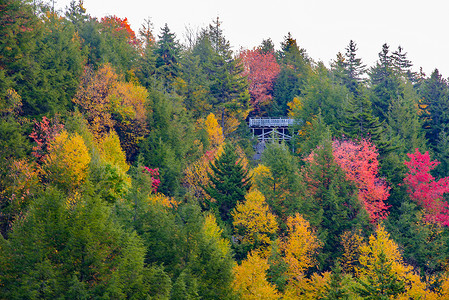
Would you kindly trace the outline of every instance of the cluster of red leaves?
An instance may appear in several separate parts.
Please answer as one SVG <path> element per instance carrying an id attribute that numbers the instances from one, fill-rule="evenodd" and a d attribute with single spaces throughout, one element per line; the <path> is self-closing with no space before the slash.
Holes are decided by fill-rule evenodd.
<path id="1" fill-rule="evenodd" d="M 29 136 L 34 140 L 36 144 L 33 148 L 32 155 L 38 159 L 38 161 L 42 161 L 43 157 L 48 153 L 48 148 L 50 144 L 54 139 L 56 135 L 60 133 L 64 127 L 62 123 L 61 125 L 56 119 L 51 120 L 44 116 L 41 122 L 35 121 L 34 130 Z"/>
<path id="2" fill-rule="evenodd" d="M 257 49 L 252 50 L 246 50 L 240 53 L 240 58 L 244 66 L 243 76 L 247 76 L 249 84 L 249 92 L 251 96 L 251 104 L 255 110 L 260 110 L 260 105 L 272 99 L 271 93 L 273 88 L 273 83 L 280 71 L 280 67 L 273 53 L 271 52 L 264 53 Z"/>
<path id="3" fill-rule="evenodd" d="M 407 186 L 408 193 L 411 199 L 417 202 L 420 206 L 424 208 L 426 212 L 426 217 L 428 221 L 439 223 L 443 225 L 449 225 L 449 206 L 445 200 L 444 202 L 444 194 L 449 192 L 449 177 L 442 178 L 437 181 L 435 179 L 430 173 L 439 163 L 438 161 L 431 161 L 428 152 L 421 154 L 417 148 L 413 154 L 406 154 L 410 159 L 410 161 L 403 162 L 409 169 L 404 180 L 404 182 Z"/>
<path id="4" fill-rule="evenodd" d="M 101 23 L 106 26 L 112 29 L 120 35 L 124 35 L 127 39 L 129 43 L 134 45 L 138 45 L 138 40 L 136 37 L 135 33 L 131 28 L 129 23 L 126 17 L 122 19 L 114 15 L 115 16 L 110 16 L 104 17 L 101 19 Z"/>
<path id="5" fill-rule="evenodd" d="M 333 155 L 335 160 L 345 173 L 347 179 L 355 183 L 359 191 L 358 198 L 364 205 L 369 215 L 371 222 L 375 223 L 379 220 L 384 219 L 388 216 L 388 207 L 385 203 L 390 194 L 389 193 L 390 188 L 384 179 L 378 177 L 379 162 L 377 158 L 378 154 L 377 150 L 374 144 L 364 139 L 359 142 L 348 140 L 340 141 L 336 139 L 333 143 Z"/>
<path id="6" fill-rule="evenodd" d="M 153 192 L 157 194 L 157 190 L 161 182 L 161 181 L 159 178 L 159 168 L 152 169 L 145 166 L 143 166 L 143 171 L 144 173 L 148 173 L 151 177 L 152 187 Z"/>

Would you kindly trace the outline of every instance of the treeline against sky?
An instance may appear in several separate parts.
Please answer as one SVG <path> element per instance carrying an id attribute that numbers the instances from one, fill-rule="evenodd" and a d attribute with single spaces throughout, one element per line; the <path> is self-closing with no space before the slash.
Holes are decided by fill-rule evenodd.
<path id="1" fill-rule="evenodd" d="M 125 18 L 114 16 L 97 19 L 84 10 L 81 2 L 72 2 L 66 11 L 55 13 L 49 5 L 35 1 L 5 0 L 0 5 L 0 299 L 66 298 L 75 299 L 444 299 L 449 297 L 449 208 L 447 202 L 449 183 L 449 83 L 437 70 L 428 75 L 415 70 L 404 49 L 380 45 L 379 60 L 372 66 L 366 66 L 358 56 L 356 42 L 350 41 L 329 67 L 312 60 L 297 40 L 288 33 L 277 51 L 270 38 L 251 49 L 232 50 L 218 18 L 197 32 L 186 32 L 186 43 L 182 44 L 168 26 L 156 30 L 148 18 L 136 34 Z M 246 125 L 248 117 L 289 117 L 296 120 L 289 142 L 268 142 L 260 160 L 253 159 L 257 142 Z"/>

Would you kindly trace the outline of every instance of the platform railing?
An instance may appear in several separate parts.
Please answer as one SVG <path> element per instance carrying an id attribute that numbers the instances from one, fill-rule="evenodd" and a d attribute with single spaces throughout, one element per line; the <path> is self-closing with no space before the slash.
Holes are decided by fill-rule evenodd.
<path id="1" fill-rule="evenodd" d="M 293 124 L 294 124 L 294 119 L 286 118 L 250 118 L 249 121 L 249 127 L 287 127 Z"/>

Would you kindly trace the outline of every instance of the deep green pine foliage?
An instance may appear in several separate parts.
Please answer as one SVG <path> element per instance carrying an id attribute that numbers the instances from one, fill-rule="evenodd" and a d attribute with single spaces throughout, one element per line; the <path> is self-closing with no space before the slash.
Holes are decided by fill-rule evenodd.
<path id="1" fill-rule="evenodd" d="M 384 43 L 382 50 L 379 54 L 379 59 L 375 66 L 371 68 L 369 74 L 371 81 L 373 95 L 372 99 L 374 114 L 382 121 L 386 119 L 386 115 L 389 106 L 392 100 L 397 98 L 400 93 L 400 83 L 393 64 L 393 59 L 389 51 L 389 46 Z"/>
<path id="2" fill-rule="evenodd" d="M 403 76 L 408 79 L 411 83 L 415 84 L 418 82 L 418 78 L 419 78 L 417 73 L 412 71 L 411 68 L 413 65 L 411 61 L 407 59 L 407 52 L 403 52 L 404 49 L 400 46 L 398 46 L 398 49 L 392 53 L 393 65 L 395 69 L 395 70 L 398 74 Z"/>
<path id="3" fill-rule="evenodd" d="M 343 81 L 347 88 L 353 93 L 357 93 L 358 89 L 358 85 L 363 82 L 363 76 L 366 71 L 366 65 L 362 64 L 361 58 L 357 58 L 357 44 L 351 39 L 350 42 L 346 49 L 345 58 L 342 63 L 344 70 L 345 77 L 344 75 Z"/>
<path id="4" fill-rule="evenodd" d="M 153 35 L 153 25 L 149 19 L 145 19 L 144 22 L 139 30 L 139 34 L 143 43 L 143 49 L 142 54 L 139 58 L 136 71 L 136 75 L 138 78 L 141 84 L 149 90 L 155 85 L 156 60 L 156 56 L 154 52 L 156 45 L 155 39 Z"/>
<path id="5" fill-rule="evenodd" d="M 442 131 L 449 122 L 449 85 L 446 79 L 445 80 L 436 68 L 429 78 L 425 79 L 420 88 L 420 95 L 423 99 L 423 103 L 421 103 L 424 112 L 421 116 L 423 119 L 423 126 L 426 132 L 426 137 L 433 148 L 437 145 L 440 132 Z"/>
<path id="6" fill-rule="evenodd" d="M 156 60 L 156 64 L 157 72 L 159 77 L 163 82 L 165 88 L 170 90 L 170 86 L 175 78 L 179 75 L 179 63 L 180 57 L 181 47 L 176 39 L 176 35 L 171 32 L 167 24 L 161 29 L 161 33 L 158 37 L 157 45 L 155 50 Z"/>
<path id="7" fill-rule="evenodd" d="M 210 165 L 212 172 L 209 173 L 210 185 L 205 187 L 205 190 L 213 200 L 209 202 L 210 207 L 215 210 L 223 221 L 228 223 L 232 223 L 232 218 L 230 214 L 232 210 L 239 201 L 243 201 L 246 193 L 250 189 L 251 185 L 247 170 L 243 168 L 241 161 L 238 157 L 233 146 L 228 143 L 225 145 L 223 154 Z"/>
<path id="8" fill-rule="evenodd" d="M 310 223 L 317 228 L 317 233 L 320 240 L 324 242 L 322 252 L 319 256 L 321 267 L 328 270 L 337 257 L 341 256 L 342 250 L 340 247 L 340 235 L 347 231 L 356 228 L 363 228 L 368 225 L 368 216 L 365 209 L 359 201 L 357 189 L 354 184 L 346 179 L 346 176 L 341 168 L 334 160 L 332 149 L 332 141 L 326 137 L 322 143 L 309 158 L 309 162 L 304 169 L 305 174 L 304 178 L 308 193 L 307 198 L 304 202 L 304 206 L 302 210 L 309 218 Z"/>
<path id="9" fill-rule="evenodd" d="M 286 216 L 293 215 L 300 207 L 300 201 L 302 194 L 302 185 L 301 187 L 298 174 L 299 172 L 296 159 L 292 154 L 289 148 L 283 143 L 282 144 L 275 140 L 266 144 L 266 148 L 262 154 L 261 163 L 270 169 L 272 177 L 266 179 L 262 185 L 258 187 L 265 197 L 267 202 L 274 213 L 278 216 L 279 220 L 285 220 Z"/>
<path id="10" fill-rule="evenodd" d="M 385 253 L 379 253 L 379 260 L 376 260 L 375 265 L 373 266 L 375 273 L 375 277 L 369 277 L 364 280 L 357 280 L 359 284 L 354 290 L 364 299 L 373 300 L 387 300 L 393 298 L 398 295 L 405 291 L 405 283 L 399 279 L 397 275 L 391 272 L 392 264 L 387 261 Z"/>
<path id="11" fill-rule="evenodd" d="M 345 109 L 346 114 L 345 118 L 345 122 L 340 123 L 343 135 L 346 137 L 353 139 L 357 139 L 366 138 L 371 140 L 377 147 L 381 153 L 384 153 L 392 150 L 391 141 L 387 141 L 385 137 L 385 130 L 382 123 L 379 120 L 379 118 L 374 116 L 372 112 L 371 103 L 365 92 L 361 87 L 354 97 L 355 98 L 350 98 Z"/>
<path id="12" fill-rule="evenodd" d="M 339 262 L 337 261 L 332 269 L 331 278 L 331 280 L 327 287 L 327 296 L 323 299 L 326 300 L 332 300 L 345 299 L 349 300 L 350 296 L 349 292 L 345 286 L 343 280 L 344 280 L 342 272 L 342 269 Z"/>
<path id="13" fill-rule="evenodd" d="M 114 221 L 109 208 L 99 199 L 85 195 L 75 203 L 54 189 L 49 189 L 36 199 L 25 218 L 15 224 L 6 245 L 6 249 L 1 251 L 0 261 L 8 260 L 7 267 L 0 271 L 0 295 L 6 299 L 60 299 L 70 294 L 84 295 L 88 298 L 130 298 L 134 295 L 141 299 L 146 292 L 144 276 L 145 271 L 144 260 L 145 249 L 139 237 L 134 233 L 125 231 Z"/>
<path id="14" fill-rule="evenodd" d="M 305 50 L 299 47 L 295 39 L 294 39 L 289 32 L 281 44 L 281 51 L 278 52 L 279 62 L 281 66 L 281 70 L 273 86 L 273 94 L 274 98 L 271 107 L 268 108 L 268 113 L 272 116 L 286 116 L 288 107 L 287 104 L 292 101 L 294 97 L 302 95 L 304 87 L 307 85 L 307 79 L 311 72 L 311 66 L 310 59 Z"/>

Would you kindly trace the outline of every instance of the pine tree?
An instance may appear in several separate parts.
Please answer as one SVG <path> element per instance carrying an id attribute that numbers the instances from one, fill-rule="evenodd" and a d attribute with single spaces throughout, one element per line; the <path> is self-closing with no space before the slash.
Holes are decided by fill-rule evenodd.
<path id="1" fill-rule="evenodd" d="M 321 267 L 325 268 L 329 268 L 333 260 L 341 253 L 339 237 L 344 232 L 357 227 L 361 228 L 367 225 L 368 221 L 368 215 L 359 200 L 356 186 L 350 181 L 346 179 L 346 175 L 334 159 L 332 151 L 332 144 L 329 139 L 325 139 L 319 147 L 307 158 L 308 162 L 304 170 L 305 185 L 307 185 L 308 199 L 304 202 L 303 211 L 309 216 L 310 224 L 317 227 L 317 233 L 319 237 L 324 243 L 322 252 L 320 256 Z"/>
<path id="2" fill-rule="evenodd" d="M 360 90 L 355 97 L 349 100 L 345 108 L 346 114 L 344 123 L 340 123 L 344 135 L 352 139 L 361 139 L 363 138 L 371 140 L 378 148 L 383 153 L 385 153 L 392 150 L 391 141 L 387 141 L 385 137 L 385 130 L 383 126 L 383 122 L 380 122 L 378 117 L 374 117 L 372 112 L 371 103 L 364 91 Z"/>
<path id="3" fill-rule="evenodd" d="M 363 280 L 358 280 L 359 286 L 355 288 L 356 292 L 365 299 L 374 300 L 387 300 L 397 296 L 405 291 L 405 283 L 399 279 L 397 274 L 392 271 L 392 262 L 388 262 L 385 253 L 381 252 L 378 256 L 378 258 L 371 267 L 374 273 L 373 277 L 369 276 Z"/>
<path id="4" fill-rule="evenodd" d="M 224 151 L 222 155 L 213 163 L 209 164 L 213 172 L 208 174 L 212 183 L 204 189 L 213 200 L 209 202 L 210 207 L 215 210 L 222 220 L 232 225 L 232 220 L 231 211 L 233 210 L 237 203 L 243 201 L 245 196 L 251 185 L 248 173 L 242 166 L 241 160 L 239 160 L 234 147 L 230 144 L 225 144 Z"/>
<path id="5" fill-rule="evenodd" d="M 423 109 L 423 113 L 421 116 L 423 120 L 423 126 L 426 132 L 426 136 L 431 146 L 435 147 L 438 142 L 439 133 L 449 121 L 449 85 L 446 79 L 445 80 L 436 68 L 429 78 L 425 79 L 420 88 L 420 95 L 423 99 L 423 103 L 421 103 L 421 108 Z"/>
<path id="6" fill-rule="evenodd" d="M 347 46 L 345 55 L 346 59 L 342 63 L 344 70 L 345 76 L 344 83 L 351 92 L 355 94 L 358 90 L 358 85 L 363 82 L 363 78 L 362 78 L 366 71 L 366 65 L 362 64 L 361 58 L 356 58 L 357 52 L 357 44 L 351 39 L 349 45 Z"/>
<path id="7" fill-rule="evenodd" d="M 164 87 L 170 90 L 170 86 L 174 80 L 179 74 L 179 64 L 181 48 L 176 38 L 175 34 L 171 32 L 167 24 L 161 29 L 161 33 L 158 37 L 157 46 L 155 50 L 156 58 L 156 64 L 157 72 L 164 83 Z"/>
<path id="8" fill-rule="evenodd" d="M 398 77 L 394 71 L 393 59 L 389 51 L 389 46 L 384 43 L 382 50 L 379 54 L 379 59 L 375 66 L 371 68 L 369 73 L 373 92 L 373 96 L 372 100 L 374 113 L 382 121 L 386 119 L 386 115 L 389 106 L 392 100 L 397 98 L 400 93 Z"/>

